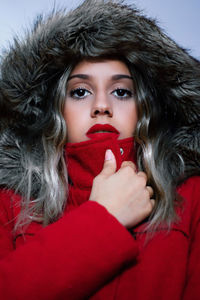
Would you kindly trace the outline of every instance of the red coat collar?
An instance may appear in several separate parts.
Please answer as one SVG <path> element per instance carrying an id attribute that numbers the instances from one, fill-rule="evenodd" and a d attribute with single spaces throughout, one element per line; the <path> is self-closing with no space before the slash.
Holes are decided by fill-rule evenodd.
<path id="1" fill-rule="evenodd" d="M 99 174 L 102 169 L 104 161 L 105 153 L 106 149 L 111 149 L 116 157 L 117 165 L 117 169 L 119 169 L 123 161 L 127 160 L 136 161 L 135 154 L 134 146 L 134 142 L 133 138 L 128 138 L 121 140 L 117 140 L 112 134 L 108 134 L 99 139 L 90 140 L 78 143 L 68 143 L 66 146 L 66 157 L 68 172 L 70 179 L 75 187 L 82 189 L 90 189 L 92 185 L 93 179 Z"/>

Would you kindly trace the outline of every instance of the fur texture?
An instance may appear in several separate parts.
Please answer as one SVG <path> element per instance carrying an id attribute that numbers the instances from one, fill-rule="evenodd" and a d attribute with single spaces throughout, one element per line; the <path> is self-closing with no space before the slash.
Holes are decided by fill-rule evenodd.
<path id="1" fill-rule="evenodd" d="M 185 163 L 185 171 L 182 175 L 182 179 L 200 172 L 200 62 L 195 59 L 160 30 L 155 21 L 145 17 L 136 8 L 124 5 L 120 5 L 112 1 L 104 1 L 86 0 L 80 7 L 70 12 L 61 11 L 55 12 L 45 18 L 38 16 L 33 28 L 21 41 L 16 39 L 8 51 L 3 55 L 1 65 L 0 92 L 0 114 L 1 126 L 0 149 L 0 184 L 5 187 L 17 189 L 21 186 L 19 191 L 23 193 L 23 185 L 19 185 L 23 178 L 25 166 L 21 163 L 23 151 L 29 151 L 36 166 L 42 162 L 44 150 L 40 146 L 42 134 L 49 128 L 51 121 L 51 113 L 54 108 L 55 91 L 59 80 L 69 65 L 75 64 L 78 60 L 89 57 L 124 57 L 136 69 L 142 73 L 150 90 L 157 95 L 157 102 L 152 103 L 151 110 L 156 104 L 160 107 L 162 117 L 173 123 L 170 129 L 170 138 L 167 136 L 167 147 L 182 155 Z M 40 187 L 41 183 L 35 171 L 34 186 L 30 194 L 35 195 Z M 160 126 L 158 121 L 154 126 Z M 152 82 L 154 88 L 150 87 Z"/>

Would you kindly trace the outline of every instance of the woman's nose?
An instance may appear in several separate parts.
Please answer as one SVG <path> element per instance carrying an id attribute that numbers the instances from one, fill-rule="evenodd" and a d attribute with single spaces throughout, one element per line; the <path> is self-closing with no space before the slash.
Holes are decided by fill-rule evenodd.
<path id="1" fill-rule="evenodd" d="M 113 113 L 112 108 L 108 99 L 106 99 L 106 96 L 99 96 L 101 97 L 96 97 L 96 98 L 91 109 L 91 117 L 94 118 L 100 116 L 105 116 L 112 117 L 113 115 Z"/>

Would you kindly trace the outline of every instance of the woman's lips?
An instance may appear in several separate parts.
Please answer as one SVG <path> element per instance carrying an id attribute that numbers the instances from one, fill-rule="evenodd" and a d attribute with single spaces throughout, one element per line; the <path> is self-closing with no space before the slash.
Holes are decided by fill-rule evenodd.
<path id="1" fill-rule="evenodd" d="M 116 136 L 116 139 L 119 135 L 119 131 L 115 128 L 112 126 L 108 124 L 96 124 L 90 128 L 86 134 L 86 136 L 90 138 L 90 139 L 95 138 L 102 137 L 100 136 L 105 135 L 112 134 Z"/>

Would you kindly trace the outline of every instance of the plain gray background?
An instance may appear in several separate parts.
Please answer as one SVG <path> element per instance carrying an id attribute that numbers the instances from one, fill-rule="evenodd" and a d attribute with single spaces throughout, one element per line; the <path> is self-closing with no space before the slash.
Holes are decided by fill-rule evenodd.
<path id="1" fill-rule="evenodd" d="M 200 36 L 199 32 L 200 24 L 200 0 L 126 0 L 123 2 L 130 4 L 134 4 L 139 8 L 143 10 L 144 14 L 157 19 L 159 24 L 165 31 L 172 38 L 181 46 L 189 50 L 190 54 L 200 59 Z M 51 11 L 54 6 L 59 8 L 66 7 L 69 9 L 77 6 L 83 0 L 0 0 L 0 52 L 7 47 L 12 38 L 16 34 L 22 36 L 25 29 L 30 27 L 36 15 L 41 12 L 45 14 Z"/>

